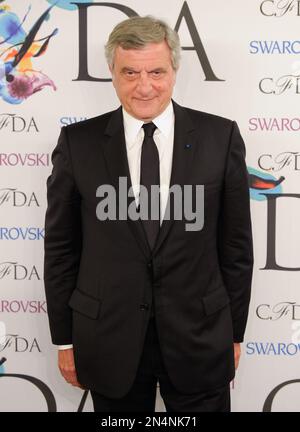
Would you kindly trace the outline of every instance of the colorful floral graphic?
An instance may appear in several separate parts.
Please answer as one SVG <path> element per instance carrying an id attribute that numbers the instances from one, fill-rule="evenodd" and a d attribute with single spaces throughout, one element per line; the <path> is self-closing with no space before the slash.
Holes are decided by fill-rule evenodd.
<path id="1" fill-rule="evenodd" d="M 253 168 L 249 167 L 248 168 L 249 181 L 250 195 L 251 199 L 258 201 L 266 200 L 264 193 L 271 194 L 282 194 L 282 187 L 281 183 L 286 179 L 282 176 L 277 180 L 273 175 L 267 173 L 263 173 Z"/>
<path id="2" fill-rule="evenodd" d="M 55 5 L 58 7 L 68 10 L 76 10 L 77 8 L 77 6 L 73 4 L 72 3 L 72 2 L 81 3 L 93 3 L 94 0 L 47 0 L 49 4 Z"/>
<path id="3" fill-rule="evenodd" d="M 55 84 L 47 75 L 40 71 L 33 69 L 32 63 L 34 59 L 44 54 L 48 47 L 50 39 L 57 34 L 58 29 L 55 29 L 50 35 L 38 38 L 37 35 L 44 21 L 48 20 L 50 12 L 54 5 L 51 6 L 42 14 L 31 28 L 28 33 L 24 30 L 24 25 L 31 11 L 30 5 L 22 20 L 12 11 L 10 6 L 6 5 L 0 5 L 0 96 L 5 101 L 12 104 L 19 104 L 32 95 L 42 90 L 45 86 L 49 86 L 56 90 Z"/>

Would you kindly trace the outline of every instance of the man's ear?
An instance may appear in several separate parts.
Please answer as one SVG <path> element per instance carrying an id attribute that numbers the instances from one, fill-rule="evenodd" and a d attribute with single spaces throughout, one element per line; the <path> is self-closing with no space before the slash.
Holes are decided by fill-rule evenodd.
<path id="1" fill-rule="evenodd" d="M 114 66 L 113 65 L 109 65 L 109 69 L 112 76 L 113 78 L 114 74 Z"/>
<path id="2" fill-rule="evenodd" d="M 112 83 L 114 86 L 114 73 L 113 66 L 109 65 L 109 69 L 111 74 Z"/>
<path id="3" fill-rule="evenodd" d="M 112 82 L 113 84 L 114 82 L 114 70 L 112 65 L 109 65 L 109 69 L 111 74 Z"/>
<path id="4" fill-rule="evenodd" d="M 177 74 L 177 70 L 174 70 L 173 82 L 174 86 L 176 84 Z"/>

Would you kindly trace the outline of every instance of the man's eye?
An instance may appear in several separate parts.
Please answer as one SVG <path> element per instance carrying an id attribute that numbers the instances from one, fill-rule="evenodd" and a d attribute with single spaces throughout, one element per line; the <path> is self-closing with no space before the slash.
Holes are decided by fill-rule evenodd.
<path id="1" fill-rule="evenodd" d="M 162 75 L 162 72 L 160 71 L 153 71 L 152 74 L 154 77 L 158 77 Z"/>
<path id="2" fill-rule="evenodd" d="M 125 76 L 129 77 L 132 78 L 130 77 L 135 77 L 136 75 L 137 74 L 133 71 L 126 71 L 125 74 Z"/>

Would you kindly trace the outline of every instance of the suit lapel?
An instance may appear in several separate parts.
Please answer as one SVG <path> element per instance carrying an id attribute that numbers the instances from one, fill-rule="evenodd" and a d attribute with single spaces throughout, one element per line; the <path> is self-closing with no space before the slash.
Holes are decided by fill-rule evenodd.
<path id="1" fill-rule="evenodd" d="M 170 188 L 175 184 L 182 187 L 186 184 L 194 156 L 197 146 L 197 141 L 195 134 L 191 133 L 196 129 L 185 108 L 172 101 L 173 103 L 175 118 L 174 141 L 171 176 L 170 181 Z M 170 212 L 170 216 L 169 220 L 163 219 L 161 227 L 156 244 L 153 251 L 153 254 L 157 253 L 164 241 L 167 237 L 174 222 L 174 216 L 171 207 Z"/>
<path id="2" fill-rule="evenodd" d="M 118 198 L 119 184 L 119 177 L 127 177 L 127 198 L 128 196 L 128 192 L 132 185 L 131 180 L 128 162 L 125 139 L 123 122 L 122 107 L 120 107 L 115 111 L 113 112 L 110 119 L 105 132 L 107 139 L 102 145 L 107 168 L 112 184 L 117 192 L 117 196 Z M 127 217 L 127 221 L 138 244 L 146 256 L 148 258 L 151 252 L 146 239 L 141 220 L 133 221 Z M 128 199 L 128 205 L 134 201 L 133 196 Z M 117 213 L 119 210 L 119 205 L 117 201 Z"/>

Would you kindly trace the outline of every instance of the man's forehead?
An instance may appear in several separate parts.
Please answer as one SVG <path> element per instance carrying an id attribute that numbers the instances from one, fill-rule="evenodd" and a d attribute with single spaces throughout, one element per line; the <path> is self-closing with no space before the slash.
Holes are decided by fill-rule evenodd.
<path id="1" fill-rule="evenodd" d="M 115 59 L 118 63 L 128 67 L 132 66 L 141 65 L 139 66 L 146 65 L 154 68 L 157 67 L 166 66 L 171 63 L 171 54 L 170 50 L 168 46 L 162 46 L 158 47 L 153 44 L 149 44 L 142 48 L 134 49 L 125 49 L 120 46 L 117 47 L 115 53 Z"/>
<path id="2" fill-rule="evenodd" d="M 120 45 L 116 47 L 115 54 L 116 54 L 121 57 L 139 57 L 143 58 L 147 56 L 152 57 L 150 56 L 158 55 L 167 56 L 171 54 L 170 48 L 169 47 L 164 40 L 163 42 L 157 43 L 150 43 L 145 45 L 145 46 L 138 48 L 134 48 L 126 49 L 121 46 Z"/>

